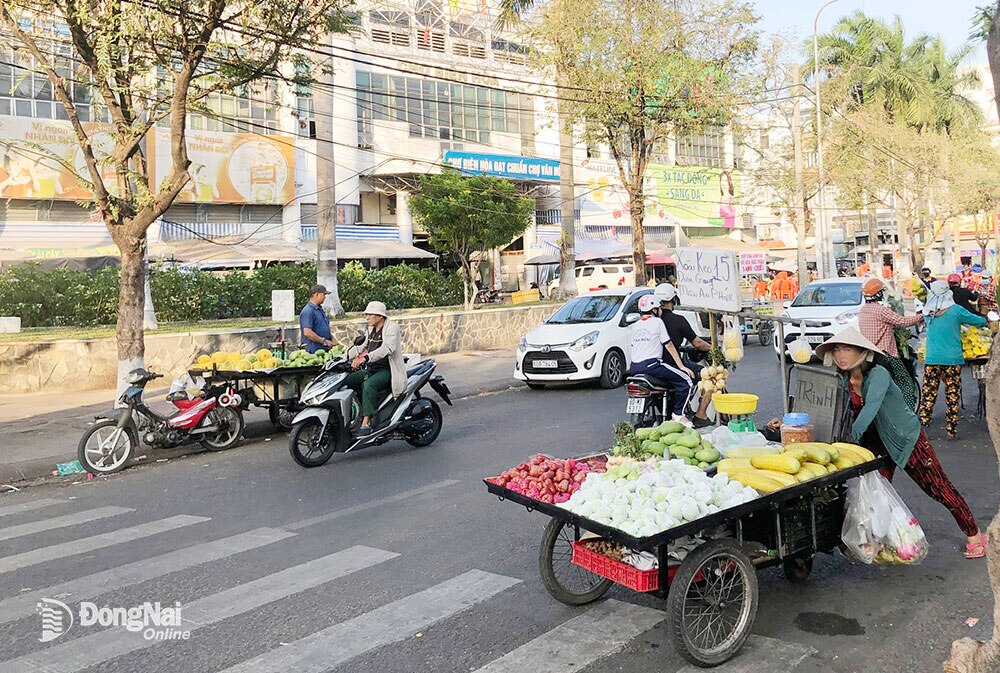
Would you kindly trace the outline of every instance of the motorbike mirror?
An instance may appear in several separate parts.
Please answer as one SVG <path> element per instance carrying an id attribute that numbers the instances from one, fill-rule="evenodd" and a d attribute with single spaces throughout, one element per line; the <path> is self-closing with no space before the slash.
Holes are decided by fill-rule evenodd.
<path id="1" fill-rule="evenodd" d="M 363 345 L 364 344 L 366 340 L 366 336 L 363 334 L 359 334 L 354 340 L 354 345 L 359 346 Z"/>
<path id="2" fill-rule="evenodd" d="M 626 324 L 632 324 L 638 321 L 642 316 L 638 313 L 631 312 L 627 314 L 625 318 Z"/>

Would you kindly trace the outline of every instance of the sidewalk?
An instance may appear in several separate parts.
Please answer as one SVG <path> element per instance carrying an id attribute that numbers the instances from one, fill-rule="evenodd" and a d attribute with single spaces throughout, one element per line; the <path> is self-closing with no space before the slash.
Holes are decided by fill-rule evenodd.
<path id="1" fill-rule="evenodd" d="M 0 395 L 0 484 L 9 483 L 49 475 L 58 463 L 75 460 L 78 441 L 94 417 L 113 406 L 114 390 L 106 391 L 88 391 L 74 394 L 58 393 L 52 394 Z M 512 349 L 499 351 L 479 351 L 448 353 L 433 356 L 438 362 L 438 372 L 444 376 L 455 398 L 463 398 L 485 392 L 496 392 L 523 385 L 512 378 L 514 354 Z M 265 410 L 252 408 L 247 415 L 246 438 L 251 441 L 273 432 Z M 169 406 L 163 399 L 167 389 L 159 387 L 147 392 L 147 399 L 155 409 L 164 410 Z M 175 455 L 181 449 L 163 453 L 163 457 Z M 189 450 L 200 451 L 200 445 L 192 444 Z"/>

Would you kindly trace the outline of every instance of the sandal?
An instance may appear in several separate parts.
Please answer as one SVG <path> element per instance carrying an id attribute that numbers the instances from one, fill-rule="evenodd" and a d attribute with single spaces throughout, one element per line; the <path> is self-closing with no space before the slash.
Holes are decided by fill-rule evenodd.
<path id="1" fill-rule="evenodd" d="M 987 536 L 983 533 L 979 533 L 979 542 L 971 543 L 966 545 L 964 554 L 965 558 L 970 559 L 983 558 L 986 554 Z"/>

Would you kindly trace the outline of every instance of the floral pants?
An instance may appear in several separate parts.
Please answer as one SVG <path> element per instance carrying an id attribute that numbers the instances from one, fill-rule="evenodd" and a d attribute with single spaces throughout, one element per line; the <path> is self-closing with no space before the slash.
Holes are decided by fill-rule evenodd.
<path id="1" fill-rule="evenodd" d="M 930 424 L 932 414 L 936 401 L 940 384 L 943 380 L 945 387 L 946 415 L 946 431 L 951 436 L 956 434 L 961 398 L 961 366 L 925 365 L 922 395 L 919 411 L 920 423 L 926 426 Z"/>

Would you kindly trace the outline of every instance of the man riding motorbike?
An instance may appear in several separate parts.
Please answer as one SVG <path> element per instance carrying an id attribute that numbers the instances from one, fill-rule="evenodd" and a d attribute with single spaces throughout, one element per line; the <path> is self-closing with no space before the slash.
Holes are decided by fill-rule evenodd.
<path id="1" fill-rule="evenodd" d="M 639 298 L 638 307 L 642 317 L 633 324 L 631 342 L 631 364 L 629 370 L 630 375 L 645 374 L 669 382 L 675 389 L 673 412 L 674 420 L 686 425 L 692 425 L 685 415 L 694 387 L 694 374 L 683 362 L 668 333 L 666 326 L 660 318 L 660 310 L 659 301 L 652 295 L 645 295 Z M 668 365 L 663 358 L 664 349 L 676 365 Z"/>
<path id="2" fill-rule="evenodd" d="M 683 345 L 685 340 L 693 347 L 702 352 L 708 352 L 711 348 L 710 344 L 697 336 L 690 324 L 684 317 L 674 313 L 677 303 L 677 290 L 672 284 L 664 283 L 656 287 L 653 296 L 659 303 L 662 319 L 671 342 L 677 346 Z M 713 423 L 707 418 L 707 409 L 711 401 L 711 395 L 702 394 L 697 411 L 690 419 L 695 428 L 707 427 Z M 693 378 L 697 380 L 704 366 L 697 364 L 686 358 L 682 358 L 683 365 L 693 373 Z"/>
<path id="3" fill-rule="evenodd" d="M 400 327 L 388 317 L 385 303 L 371 300 L 364 311 L 367 327 L 364 343 L 351 349 L 348 354 L 352 357 L 352 368 L 357 370 L 345 379 L 344 385 L 350 388 L 360 397 L 363 419 L 357 434 L 363 436 L 372 433 L 371 420 L 378 410 L 383 391 L 390 389 L 394 398 L 404 392 L 407 380 L 406 369 L 401 350 Z"/>

